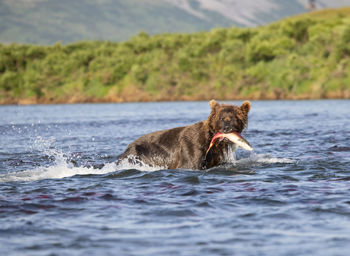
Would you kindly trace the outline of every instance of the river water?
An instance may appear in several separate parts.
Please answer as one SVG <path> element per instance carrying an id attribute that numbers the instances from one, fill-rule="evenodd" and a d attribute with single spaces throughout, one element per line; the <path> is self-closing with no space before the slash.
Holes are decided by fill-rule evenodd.
<path id="1" fill-rule="evenodd" d="M 249 119 L 249 127 L 242 135 L 255 147 L 253 153 L 239 149 L 232 163 L 205 171 L 191 170 L 160 170 L 156 168 L 135 166 L 124 163 L 118 166 L 114 163 L 128 144 L 141 135 L 157 130 L 187 125 L 207 118 L 210 110 L 207 102 L 191 102 L 103 104 L 14 106 L 0 106 L 0 255 L 261 255 L 347 255 L 350 250 L 350 100 L 325 100 L 320 101 L 253 101 Z"/>

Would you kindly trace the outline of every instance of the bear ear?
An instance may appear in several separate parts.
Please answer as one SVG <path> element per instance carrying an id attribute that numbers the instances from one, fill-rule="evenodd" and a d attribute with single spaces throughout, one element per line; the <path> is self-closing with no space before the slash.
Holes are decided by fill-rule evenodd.
<path id="1" fill-rule="evenodd" d="M 213 109 L 217 107 L 218 105 L 219 107 L 219 103 L 217 102 L 213 99 L 211 100 L 210 100 L 209 104 L 211 109 Z"/>
<path id="2" fill-rule="evenodd" d="M 241 110 L 247 113 L 249 112 L 251 105 L 252 104 L 248 101 L 244 101 L 240 107 Z"/>

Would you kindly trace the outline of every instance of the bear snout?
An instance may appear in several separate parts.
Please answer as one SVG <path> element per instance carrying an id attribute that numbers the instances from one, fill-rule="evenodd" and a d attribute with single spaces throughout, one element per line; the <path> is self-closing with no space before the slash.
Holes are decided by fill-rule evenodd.
<path id="1" fill-rule="evenodd" d="M 229 133 L 233 131 L 232 127 L 229 125 L 225 125 L 223 129 L 224 134 L 225 133 Z"/>
<path id="2" fill-rule="evenodd" d="M 237 126 L 236 122 L 235 122 L 231 120 L 229 121 L 224 122 L 223 126 L 222 127 L 221 131 L 224 133 L 239 132 L 239 128 Z"/>

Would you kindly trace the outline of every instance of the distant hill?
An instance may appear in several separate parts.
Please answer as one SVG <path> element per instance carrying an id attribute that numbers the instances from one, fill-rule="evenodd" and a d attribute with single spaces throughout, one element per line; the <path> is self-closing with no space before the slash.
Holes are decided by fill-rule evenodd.
<path id="1" fill-rule="evenodd" d="M 19 43 L 50 44 L 60 41 L 65 44 L 71 42 L 85 40 L 100 40 L 123 41 L 127 40 L 141 31 L 145 31 L 149 34 L 168 33 L 189 33 L 209 30 L 216 27 L 251 26 L 266 24 L 284 17 L 306 12 L 306 0 L 204 0 L 58 0 L 0 0 L 0 42 L 5 43 L 15 42 Z M 315 2 L 317 8 L 350 6 L 350 0 L 319 0 Z"/>

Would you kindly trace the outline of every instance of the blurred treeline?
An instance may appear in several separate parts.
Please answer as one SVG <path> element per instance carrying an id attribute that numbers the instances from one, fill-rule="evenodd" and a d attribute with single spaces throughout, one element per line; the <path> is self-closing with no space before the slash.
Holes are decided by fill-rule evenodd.
<path id="1" fill-rule="evenodd" d="M 215 29 L 211 31 L 192 34 L 166 34 L 150 36 L 143 32 L 125 42 L 120 43 L 87 41 L 64 45 L 57 43 L 51 46 L 23 45 L 16 44 L 0 45 L 0 103 L 37 103 L 131 101 L 177 100 L 240 99 L 307 99 L 330 98 L 350 98 L 350 7 L 341 9 L 320 11 L 286 19 L 263 27 L 253 28 L 241 28 Z"/>

